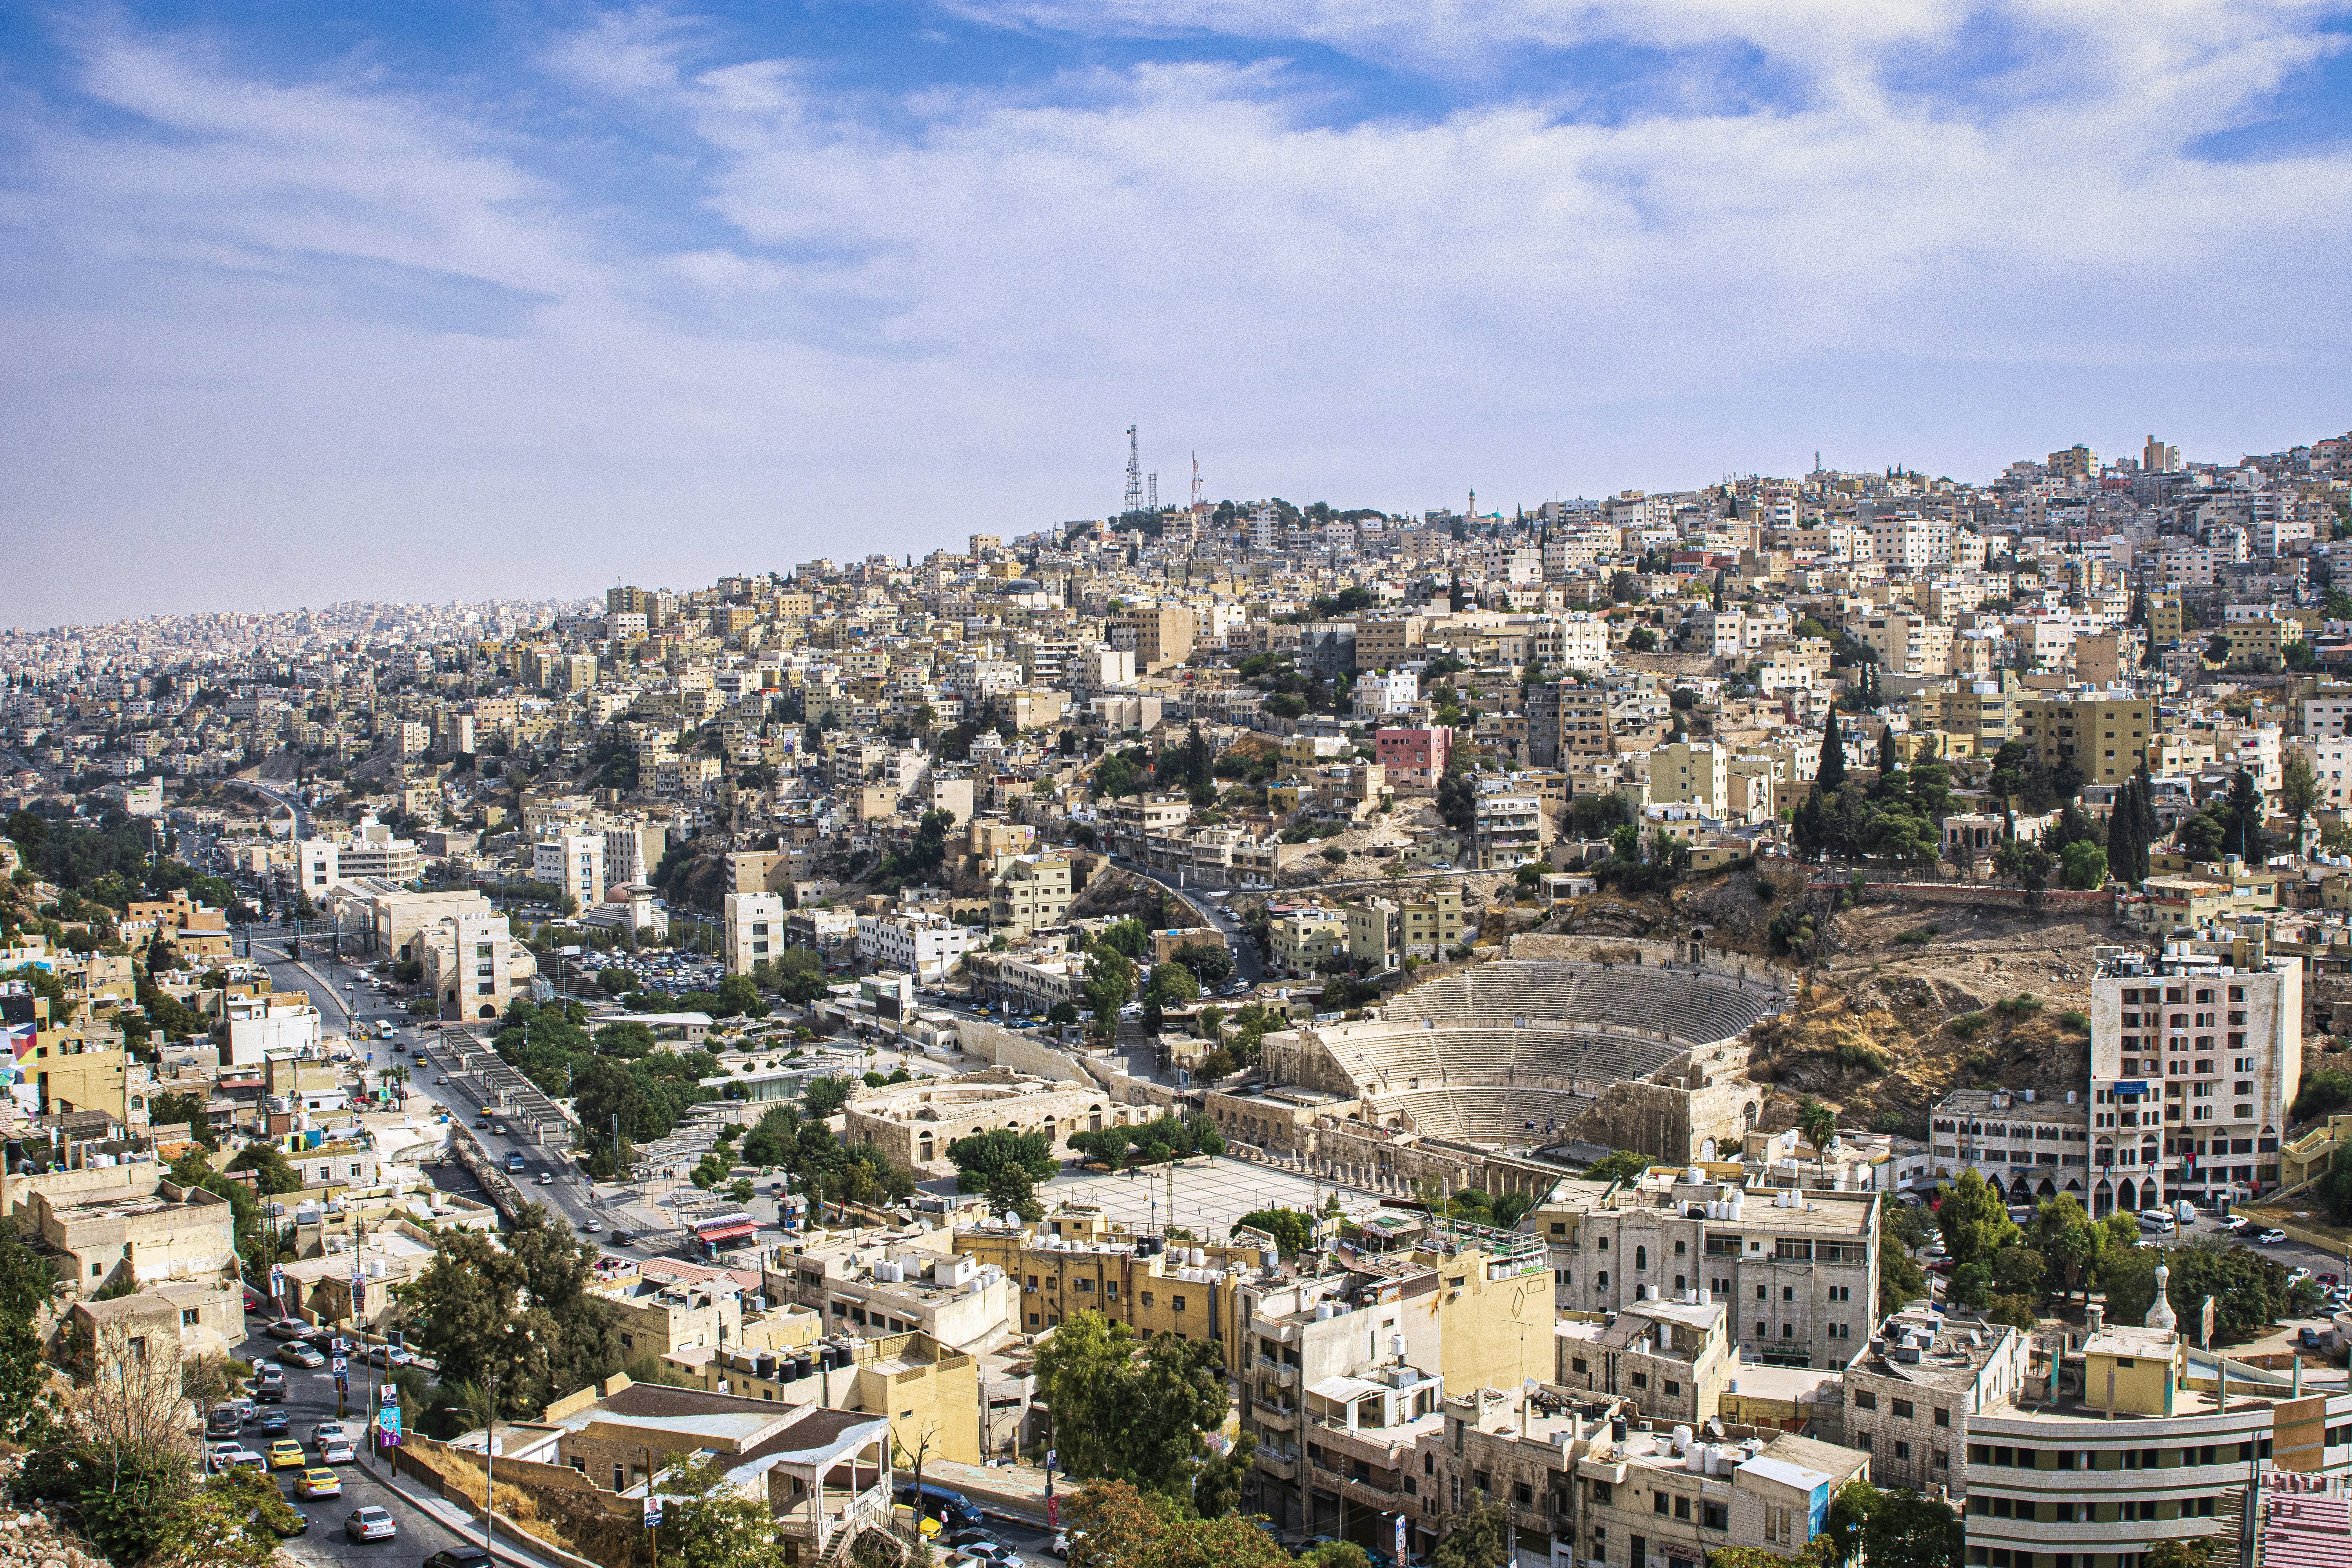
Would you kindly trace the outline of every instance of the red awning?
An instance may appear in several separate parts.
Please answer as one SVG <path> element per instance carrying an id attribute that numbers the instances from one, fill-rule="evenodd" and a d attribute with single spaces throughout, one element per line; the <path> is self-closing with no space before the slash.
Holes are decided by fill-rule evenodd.
<path id="1" fill-rule="evenodd" d="M 710 1243 L 737 1239 L 756 1234 L 757 1224 L 747 1222 L 741 1224 L 720 1226 L 697 1232 L 697 1240 Z"/>

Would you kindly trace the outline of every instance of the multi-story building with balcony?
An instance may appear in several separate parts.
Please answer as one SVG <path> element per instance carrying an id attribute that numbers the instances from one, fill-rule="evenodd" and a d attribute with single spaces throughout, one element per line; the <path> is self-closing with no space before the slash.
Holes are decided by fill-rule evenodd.
<path id="1" fill-rule="evenodd" d="M 2343 1477 L 2352 1469 L 2352 1396 L 2337 1391 L 2304 1394 L 2299 1375 L 2247 1366 L 2192 1350 L 2166 1296 L 2169 1270 L 2158 1268 L 2158 1293 L 2143 1328 L 2107 1325 L 2094 1304 L 2085 1329 L 2071 1333 L 2046 1385 L 1970 1418 L 1964 1454 L 1967 1562 L 1975 1568 L 2128 1568 L 2158 1542 L 2210 1537 L 2234 1553 L 2250 1477 Z"/>
<path id="2" fill-rule="evenodd" d="M 2155 957 L 2131 950 L 2113 951 L 2091 986 L 2090 1210 L 2095 1216 L 2182 1198 L 2200 1203 L 2254 1194 L 2278 1183 L 2280 1136 L 2300 1087 L 2303 1008 L 2301 960 L 2271 958 L 2258 935 L 2235 940 L 2226 952 L 2201 952 L 2177 942 Z"/>
<path id="3" fill-rule="evenodd" d="M 994 931 L 1016 939 L 1027 939 L 1040 931 L 1065 923 L 1073 897 L 1071 866 L 1067 857 L 1058 854 L 1028 854 L 1013 857 L 1005 862 L 990 889 L 990 925 Z"/>
<path id="4" fill-rule="evenodd" d="M 1529 1217 L 1535 1234 L 1548 1244 L 1559 1310 L 1591 1312 L 1622 1311 L 1643 1300 L 1683 1300 L 1689 1292 L 1727 1308 L 1731 1337 L 1743 1355 L 1775 1364 L 1833 1368 L 1844 1366 L 1865 1345 L 1876 1309 L 1878 1266 L 1878 1193 L 1784 1189 L 1751 1194 L 1739 1186 L 1695 1177 L 1704 1173 L 1660 1169 L 1633 1183 L 1564 1182 Z"/>
<path id="5" fill-rule="evenodd" d="M 1956 1178 L 1963 1170 L 1974 1170 L 2015 1203 L 2027 1204 L 2067 1194 L 2088 1206 L 2089 1159 L 2089 1111 L 2074 1090 L 2062 1101 L 2038 1101 L 2032 1089 L 1958 1089 L 1936 1105 L 1930 1114 L 1931 1174 L 1939 1179 Z"/>

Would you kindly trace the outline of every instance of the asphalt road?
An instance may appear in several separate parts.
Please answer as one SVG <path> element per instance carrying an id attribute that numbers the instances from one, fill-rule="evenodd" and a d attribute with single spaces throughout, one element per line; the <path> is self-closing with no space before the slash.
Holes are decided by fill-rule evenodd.
<path id="1" fill-rule="evenodd" d="M 407 1502 L 356 1463 L 333 1466 L 342 1479 L 341 1497 L 308 1502 L 291 1496 L 293 1469 L 275 1475 L 290 1503 L 311 1521 L 310 1533 L 289 1543 L 290 1553 L 314 1563 L 367 1564 L 373 1568 L 414 1568 L 433 1553 L 467 1540 L 478 1542 L 478 1533 L 461 1538 L 451 1524 Z M 338 1418 L 336 1393 L 331 1373 L 286 1366 L 286 1411 L 290 1421 L 288 1436 L 299 1440 L 313 1461 L 316 1451 L 308 1439 L 315 1424 Z M 397 1533 L 392 1541 L 360 1542 L 348 1539 L 343 1521 L 358 1508 L 372 1504 L 386 1508 L 396 1520 Z M 362 1422 L 371 1390 L 366 1368 L 354 1361 L 345 1420 Z M 235 1352 L 251 1362 L 274 1361 L 281 1343 L 255 1331 Z M 249 1426 L 242 1440 L 257 1452 L 266 1452 L 267 1442 Z M 265 1320 L 256 1315 L 247 1321 L 257 1331 Z"/>

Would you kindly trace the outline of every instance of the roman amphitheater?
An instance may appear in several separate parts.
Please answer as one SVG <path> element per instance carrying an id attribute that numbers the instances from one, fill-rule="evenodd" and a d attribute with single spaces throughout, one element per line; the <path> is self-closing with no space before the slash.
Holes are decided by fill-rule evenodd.
<path id="1" fill-rule="evenodd" d="M 1497 1192 L 1546 1190 L 1560 1174 L 1560 1160 L 1599 1145 L 1684 1163 L 1736 1145 L 1760 1113 L 1765 1091 L 1747 1079 L 1748 1030 L 1785 1001 L 1778 973 L 1755 959 L 1708 946 L 1703 928 L 1673 943 L 1546 937 L 1515 938 L 1507 957 L 1438 976 L 1395 994 L 1368 1020 L 1308 1024 L 1264 1039 L 1267 1088 L 1207 1094 L 1207 1108 L 1236 1152 L 1372 1190 L 1411 1194 L 1425 1182 Z"/>

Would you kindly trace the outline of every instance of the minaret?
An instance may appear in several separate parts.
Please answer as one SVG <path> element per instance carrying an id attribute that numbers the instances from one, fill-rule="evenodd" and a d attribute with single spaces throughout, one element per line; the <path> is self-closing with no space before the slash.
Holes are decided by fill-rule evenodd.
<path id="1" fill-rule="evenodd" d="M 2177 1331 L 2177 1317 L 2168 1300 L 2168 1267 L 2159 1263 L 2154 1273 L 2155 1297 L 2144 1321 L 2147 1328 L 2169 1332 Z"/>

